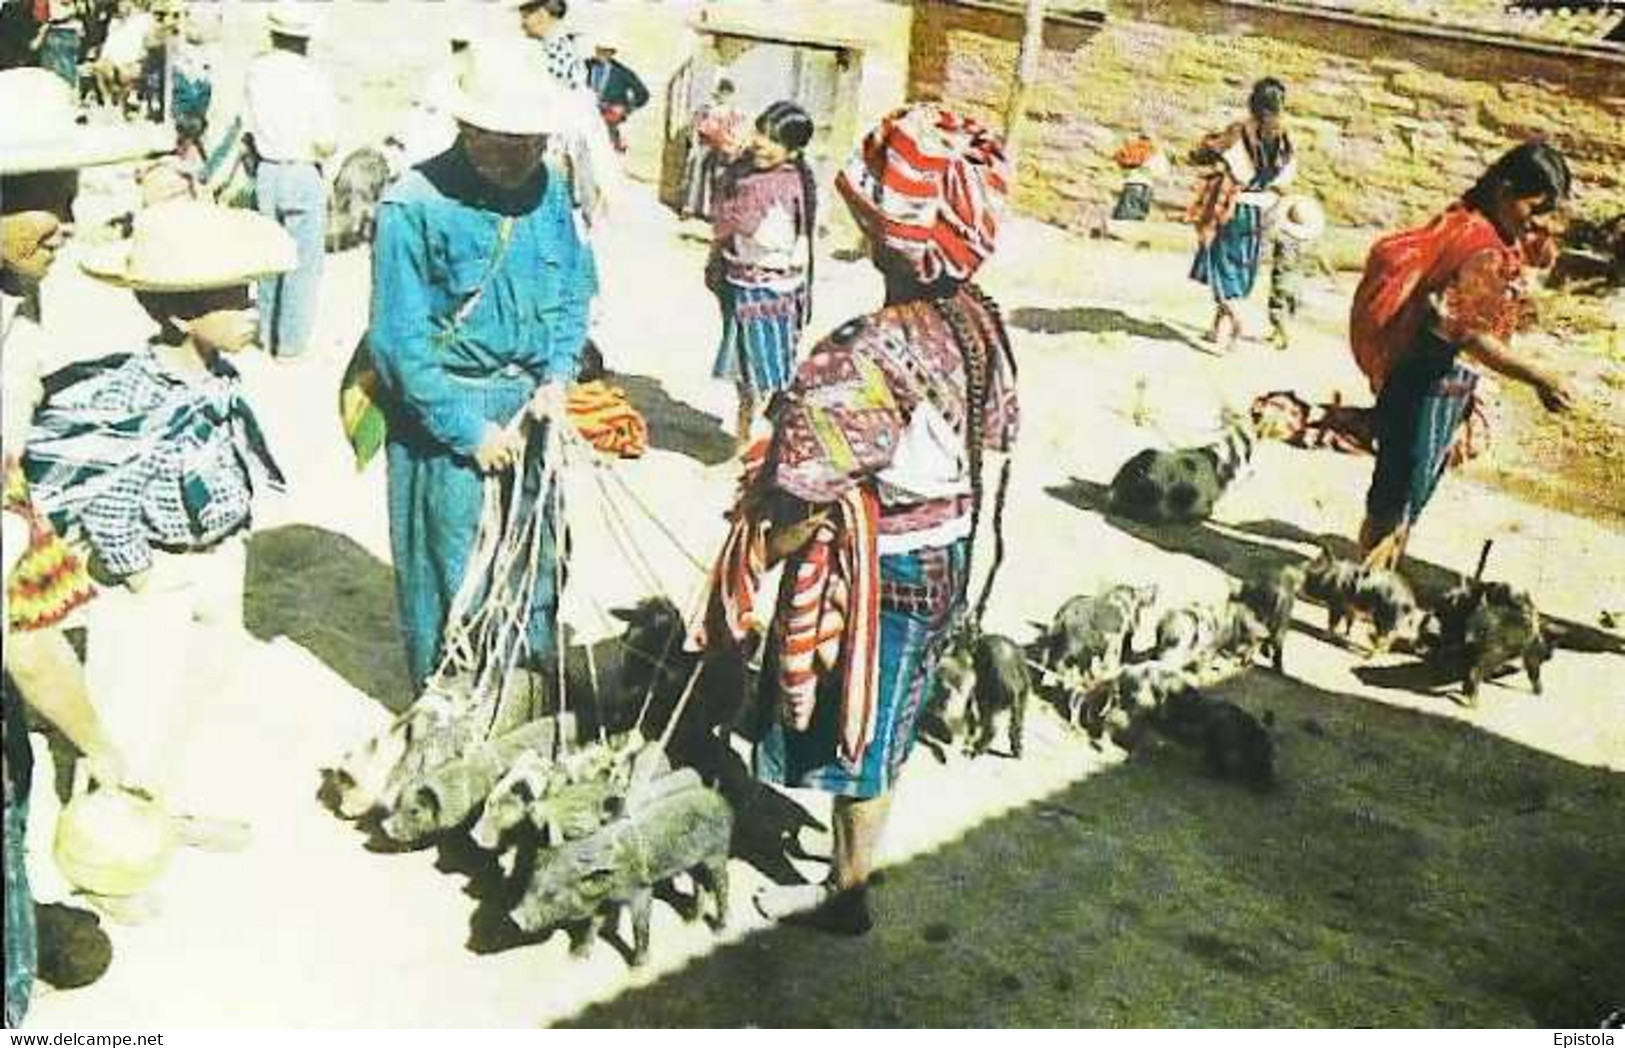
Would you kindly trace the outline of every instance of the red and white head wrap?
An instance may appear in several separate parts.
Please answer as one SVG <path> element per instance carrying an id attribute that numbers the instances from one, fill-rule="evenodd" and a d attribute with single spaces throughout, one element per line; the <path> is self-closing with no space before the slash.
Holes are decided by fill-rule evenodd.
<path id="1" fill-rule="evenodd" d="M 911 261 L 922 282 L 933 283 L 944 276 L 959 280 L 969 279 L 993 252 L 1012 177 L 1001 140 L 970 118 L 932 103 L 922 103 L 894 111 L 866 136 L 859 150 L 835 182 L 864 232 Z"/>

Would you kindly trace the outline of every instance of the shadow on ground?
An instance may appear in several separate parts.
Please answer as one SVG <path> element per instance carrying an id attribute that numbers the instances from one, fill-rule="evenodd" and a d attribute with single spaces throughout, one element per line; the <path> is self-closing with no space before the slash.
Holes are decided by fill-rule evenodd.
<path id="1" fill-rule="evenodd" d="M 735 450 L 734 438 L 720 426 L 715 418 L 670 395 L 659 380 L 644 376 L 617 374 L 611 380 L 624 389 L 632 403 L 644 416 L 649 426 L 651 445 L 683 455 L 708 466 L 721 464 L 732 458 Z"/>
<path id="2" fill-rule="evenodd" d="M 1144 319 L 1115 308 L 1080 306 L 1063 308 L 1021 307 L 1010 312 L 1009 322 L 1013 327 L 1035 333 L 1052 335 L 1078 333 L 1096 334 L 1119 333 L 1141 338 L 1178 342 L 1205 352 L 1211 352 L 1211 348 L 1202 344 L 1188 332 L 1163 321 Z"/>
<path id="3" fill-rule="evenodd" d="M 570 1021 L 585 1027 L 1054 1026 L 1261 1026 L 1594 1027 L 1618 1002 L 1625 962 L 1625 776 L 1580 767 L 1449 720 L 1371 704 L 1257 670 L 1220 690 L 1229 699 L 1277 715 L 1283 786 L 1261 796 L 1205 778 L 1187 754 L 1164 753 L 1094 776 L 896 868 L 872 892 L 880 924 L 868 937 L 851 941 L 781 925 L 725 947 L 646 987 L 584 1010 Z"/>
<path id="4" fill-rule="evenodd" d="M 1301 563 L 1305 555 L 1270 544 L 1276 541 L 1310 546 L 1325 545 L 1344 558 L 1358 555 L 1354 543 L 1342 536 L 1310 533 L 1289 523 L 1272 520 L 1249 522 L 1230 527 L 1209 523 L 1189 526 L 1149 524 L 1110 513 L 1108 486 L 1074 477 L 1068 483 L 1045 489 L 1052 497 L 1075 508 L 1101 515 L 1109 524 L 1164 551 L 1197 557 L 1239 579 L 1256 579 L 1287 565 Z M 1585 653 L 1625 655 L 1625 637 L 1584 624 L 1548 616 L 1544 620 L 1553 646 Z M 1456 571 L 1407 557 L 1402 569 L 1424 603 L 1431 602 L 1461 580 Z M 1380 672 L 1372 684 L 1387 680 Z M 1405 686 L 1403 676 L 1398 683 L 1384 686 Z M 1488 576 L 1494 578 L 1493 564 Z"/>
<path id="5" fill-rule="evenodd" d="M 398 625 L 392 569 L 349 537 L 308 525 L 291 525 L 256 533 L 249 539 L 244 618 L 249 633 L 264 641 L 283 635 L 315 656 L 353 686 L 394 713 L 404 709 L 412 699 Z"/>

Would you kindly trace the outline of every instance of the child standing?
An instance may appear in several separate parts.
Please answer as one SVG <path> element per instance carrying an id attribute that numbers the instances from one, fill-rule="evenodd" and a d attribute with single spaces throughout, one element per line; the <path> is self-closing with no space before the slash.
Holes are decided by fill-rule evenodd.
<path id="1" fill-rule="evenodd" d="M 1325 231 L 1325 215 L 1316 201 L 1306 196 L 1291 196 L 1279 205 L 1275 216 L 1268 312 L 1272 331 L 1271 344 L 1278 350 L 1287 350 L 1290 345 L 1289 319 L 1295 317 L 1301 305 L 1303 276 L 1309 262 L 1307 247 Z"/>
<path id="2" fill-rule="evenodd" d="M 132 290 L 160 332 L 137 351 L 69 367 L 53 377 L 36 418 L 23 464 L 37 508 L 66 536 L 87 548 L 104 591 L 88 611 L 87 677 L 136 777 L 173 810 L 189 811 L 176 757 L 193 722 L 221 685 L 227 641 L 221 630 L 240 620 L 245 559 L 243 539 L 257 491 L 282 479 L 228 357 L 254 343 L 257 329 L 248 286 L 259 278 L 287 271 L 297 262 L 293 242 L 271 219 L 187 199 L 157 205 L 139 215 L 128 247 L 81 264 L 94 278 Z M 246 825 L 187 819 L 193 844 L 225 846 L 245 840 Z"/>

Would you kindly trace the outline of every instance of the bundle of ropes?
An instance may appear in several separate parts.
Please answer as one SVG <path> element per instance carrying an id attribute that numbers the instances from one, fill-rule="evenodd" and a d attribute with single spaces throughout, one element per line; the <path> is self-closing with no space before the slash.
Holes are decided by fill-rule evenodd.
<path id="1" fill-rule="evenodd" d="M 702 576 L 704 567 L 615 470 L 615 459 L 599 452 L 575 426 L 535 426 L 522 416 L 514 425 L 530 426 L 521 463 L 510 473 L 490 475 L 485 482 L 480 523 L 462 582 L 449 607 L 440 661 L 415 702 L 357 760 L 388 759 L 377 794 L 349 807 L 352 814 L 364 809 L 382 814 L 382 830 L 395 841 L 410 844 L 463 823 L 523 753 L 560 762 L 580 745 L 566 669 L 562 608 L 571 542 L 565 507 L 597 503 L 608 535 L 647 593 L 665 594 L 657 571 L 636 540 L 627 505 L 644 514 Z M 607 739 L 601 718 L 595 747 L 621 749 L 629 761 L 640 748 L 658 674 L 654 674 L 642 698 L 633 732 L 621 740 Z M 643 763 L 648 769 L 670 767 L 664 754 L 675 726 L 686 709 L 699 675 L 696 663 L 661 737 Z M 584 644 L 590 702 L 602 698 L 593 648 Z M 551 652 L 536 651 L 532 630 L 540 615 L 555 642 Z M 375 778 L 358 769 L 343 769 L 352 785 Z M 654 656 L 661 666 L 678 655 L 671 644 Z M 610 615 L 584 590 L 605 626 Z M 537 606 L 547 589 L 556 597 L 550 609 Z"/>

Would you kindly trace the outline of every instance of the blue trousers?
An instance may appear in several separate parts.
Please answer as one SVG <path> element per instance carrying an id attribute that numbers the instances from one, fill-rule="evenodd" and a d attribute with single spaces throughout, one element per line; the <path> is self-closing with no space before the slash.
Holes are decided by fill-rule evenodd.
<path id="1" fill-rule="evenodd" d="M 392 418 L 390 439 L 386 451 L 388 463 L 388 506 L 399 615 L 413 688 L 420 688 L 438 666 L 450 605 L 462 584 L 480 525 L 485 479 L 474 462 L 441 446 L 409 421 Z M 531 655 L 545 658 L 553 652 L 553 627 L 557 598 L 554 564 L 556 545 L 551 525 L 544 532 L 534 606 L 528 633 Z M 454 380 L 467 387 L 467 396 L 489 420 L 503 425 L 525 404 L 536 387 L 533 379 L 490 376 L 482 379 Z M 538 489 L 539 456 L 528 456 L 531 468 L 522 482 Z M 522 512 L 529 512 L 538 491 L 531 490 Z M 533 439 L 542 439 L 539 427 Z"/>
<path id="2" fill-rule="evenodd" d="M 328 193 L 319 169 L 314 164 L 261 161 L 256 176 L 256 197 L 259 212 L 278 221 L 297 243 L 299 265 L 294 271 L 259 281 L 260 342 L 263 348 L 279 357 L 297 357 L 309 348 L 319 301 L 319 289 L 325 254 Z"/>

